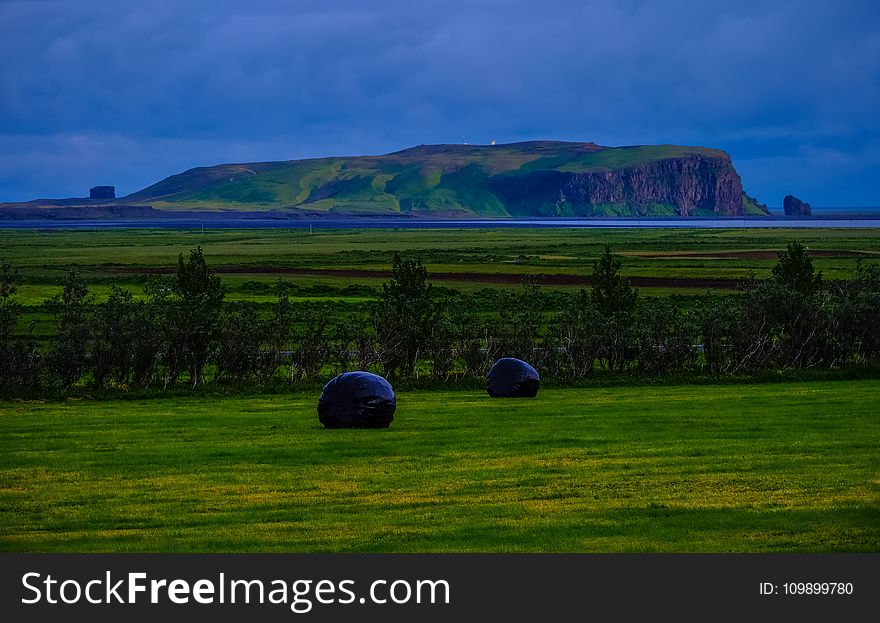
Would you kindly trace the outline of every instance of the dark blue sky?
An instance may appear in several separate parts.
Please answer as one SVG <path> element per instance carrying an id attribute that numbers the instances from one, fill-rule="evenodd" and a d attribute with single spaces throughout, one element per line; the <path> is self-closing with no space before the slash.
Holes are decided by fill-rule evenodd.
<path id="1" fill-rule="evenodd" d="M 509 1 L 491 0 L 275 1 L 34 1 L 0 1 L 0 201 L 84 195 L 93 184 L 115 184 L 122 195 L 190 167 L 221 163 L 350 154 L 379 154 L 422 143 L 512 141 L 535 139 L 587 140 L 606 145 L 666 143 L 720 147 L 731 153 L 748 192 L 774 207 L 790 192 L 818 205 L 880 206 L 880 3 L 870 0 L 743 2 L 705 0 Z"/>

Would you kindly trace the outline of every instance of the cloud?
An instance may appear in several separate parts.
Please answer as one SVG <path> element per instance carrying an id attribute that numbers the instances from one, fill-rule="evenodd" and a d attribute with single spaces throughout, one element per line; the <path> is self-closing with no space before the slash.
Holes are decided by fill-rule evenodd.
<path id="1" fill-rule="evenodd" d="M 227 0 L 162 3 L 78 1 L 74 2 L 0 2 L 0 71 L 1 198 L 75 194 L 99 181 L 131 190 L 186 167 L 243 159 L 267 160 L 348 153 L 381 153 L 420 143 L 509 141 L 539 138 L 590 140 L 611 145 L 661 142 L 710 145 L 728 149 L 736 159 L 772 168 L 768 173 L 747 165 L 742 174 L 749 191 L 769 197 L 799 190 L 783 186 L 790 160 L 773 157 L 783 142 L 789 153 L 811 154 L 829 138 L 880 135 L 880 31 L 880 7 L 874 2 L 850 2 L 843 11 L 838 2 L 594 1 L 419 1 L 231 2 Z M 845 190 L 856 202 L 880 204 L 876 188 L 858 179 L 858 188 L 838 188 L 832 179 L 814 203 L 830 203 Z M 859 158 L 863 146 L 856 141 L 834 149 Z"/>

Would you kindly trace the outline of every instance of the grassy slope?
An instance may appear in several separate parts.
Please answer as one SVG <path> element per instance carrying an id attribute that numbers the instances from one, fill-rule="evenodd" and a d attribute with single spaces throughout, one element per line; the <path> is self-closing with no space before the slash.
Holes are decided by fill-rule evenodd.
<path id="1" fill-rule="evenodd" d="M 0 550 L 44 551 L 802 551 L 880 551 L 880 421 L 876 409 L 880 388 L 878 380 L 736 386 L 543 390 L 535 400 L 499 402 L 480 392 L 402 392 L 393 427 L 382 431 L 326 431 L 317 423 L 314 395 L 41 404 L 0 403 Z"/>
<path id="2" fill-rule="evenodd" d="M 647 146 L 636 146 L 613 148 L 583 155 L 553 168 L 565 172 L 586 172 L 635 167 L 659 160 L 684 157 L 695 154 L 724 159 L 728 157 L 725 152 L 716 149 L 697 147 L 687 147 L 671 145 L 651 145 Z"/>
<path id="3" fill-rule="evenodd" d="M 489 189 L 490 176 L 515 176 L 539 170 L 570 172 L 606 170 L 639 166 L 652 161 L 698 154 L 726 159 L 724 152 L 708 148 L 666 145 L 601 148 L 590 143 L 532 142 L 508 145 L 488 146 L 447 145 L 422 146 L 383 156 L 314 159 L 272 163 L 232 164 L 194 169 L 168 178 L 121 200 L 127 203 L 146 203 L 162 209 L 211 209 L 250 210 L 296 208 L 320 212 L 362 213 L 371 214 L 424 213 L 444 215 L 508 216 L 505 206 Z M 610 214 L 629 214 L 627 206 L 608 206 L 603 209 Z"/>

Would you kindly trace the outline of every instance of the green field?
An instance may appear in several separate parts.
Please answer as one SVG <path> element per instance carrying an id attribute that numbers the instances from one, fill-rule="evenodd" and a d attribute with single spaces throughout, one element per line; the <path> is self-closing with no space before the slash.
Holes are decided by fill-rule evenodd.
<path id="1" fill-rule="evenodd" d="M 242 397 L 193 396 L 122 401 L 0 402 L 0 551 L 189 551 L 572 552 L 671 551 L 675 552 L 880 551 L 880 380 L 751 385 L 687 386 L 543 390 L 535 400 L 495 401 L 479 391 L 401 392 L 392 428 L 376 431 L 327 431 L 318 424 L 313 393 Z"/>
<path id="2" fill-rule="evenodd" d="M 23 333 L 33 325 L 34 334 L 45 337 L 54 331 L 52 320 L 42 303 L 59 293 L 67 268 L 75 263 L 99 303 L 105 301 L 114 283 L 141 297 L 151 270 L 175 271 L 177 257 L 200 245 L 227 287 L 226 301 L 252 301 L 266 307 L 277 300 L 277 280 L 288 283 L 291 301 L 359 305 L 374 299 L 383 282 L 388 281 L 394 251 L 420 257 L 437 286 L 469 294 L 483 293 L 484 308 L 495 291 L 516 289 L 524 274 L 541 279 L 583 279 L 592 274 L 593 264 L 608 244 L 623 260 L 622 273 L 631 278 L 661 279 L 659 283 L 637 286 L 643 296 L 701 297 L 708 291 L 718 295 L 735 294 L 737 280 L 769 277 L 778 255 L 790 242 L 798 240 L 814 253 L 813 264 L 828 280 L 850 278 L 857 261 L 880 262 L 880 229 L 703 229 L 693 230 L 671 229 L 339 229 L 204 230 L 196 229 L 18 230 L 0 228 L 0 262 L 9 262 L 25 276 L 16 300 L 26 308 L 19 329 Z M 545 284 L 546 291 L 572 291 L 581 285 Z M 328 275 L 327 270 L 358 270 L 356 275 Z M 707 287 L 706 280 L 727 280 Z M 306 274 L 291 274 L 288 270 L 310 271 Z"/>
<path id="3" fill-rule="evenodd" d="M 247 293 L 246 284 L 271 283 L 279 278 L 304 287 L 322 286 L 333 292 L 353 283 L 377 287 L 386 276 L 284 275 L 283 269 L 352 269 L 372 271 L 389 271 L 394 251 L 419 255 L 430 273 L 461 273 L 461 280 L 445 280 L 442 285 L 462 290 L 505 287 L 504 283 L 474 282 L 467 275 L 591 275 L 593 264 L 606 244 L 623 257 L 623 273 L 630 277 L 660 277 L 693 282 L 644 289 L 661 293 L 702 294 L 700 279 L 744 279 L 752 272 L 759 277 L 768 277 L 777 255 L 788 243 L 797 240 L 815 254 L 813 265 L 829 279 L 848 278 L 859 256 L 866 261 L 880 261 L 880 229 L 738 230 L 624 229 L 493 229 L 309 230 L 301 229 L 250 230 L 171 229 L 151 230 L 0 230 L 0 260 L 10 262 L 22 271 L 34 297 L 44 295 L 33 286 L 58 286 L 68 266 L 76 263 L 87 279 L 93 284 L 126 283 L 142 285 L 144 269 L 175 269 L 177 256 L 201 244 L 212 267 L 220 269 L 231 292 Z"/>

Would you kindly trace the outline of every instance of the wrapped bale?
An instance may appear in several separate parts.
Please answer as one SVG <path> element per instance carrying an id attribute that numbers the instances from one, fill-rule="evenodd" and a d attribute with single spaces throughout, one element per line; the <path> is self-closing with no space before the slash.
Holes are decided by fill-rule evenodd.
<path id="1" fill-rule="evenodd" d="M 396 406 L 396 397 L 392 387 L 383 377 L 365 371 L 356 371 L 341 374 L 333 378 L 324 386 L 317 408 L 320 422 L 327 428 L 387 428 L 392 421 Z"/>
<path id="2" fill-rule="evenodd" d="M 503 358 L 496 361 L 490 370 L 487 379 L 487 392 L 492 397 L 535 397 L 540 385 L 540 378 L 537 371 L 529 364 L 524 361 L 513 358 Z"/>

